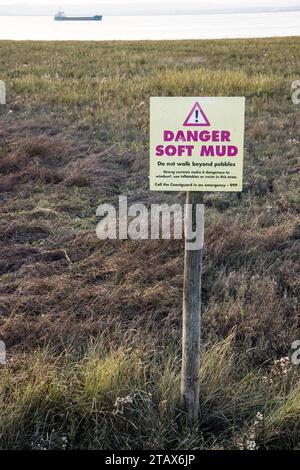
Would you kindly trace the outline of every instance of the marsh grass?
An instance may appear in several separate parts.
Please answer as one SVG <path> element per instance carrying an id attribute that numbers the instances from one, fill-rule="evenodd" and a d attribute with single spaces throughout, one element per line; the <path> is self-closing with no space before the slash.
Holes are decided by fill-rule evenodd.
<path id="1" fill-rule="evenodd" d="M 297 65 L 298 49 L 297 38 L 261 40 L 200 41 L 146 42 L 134 43 L 102 42 L 45 43 L 41 49 L 36 43 L 24 43 L 21 50 L 17 43 L 3 41 L 0 46 L 0 68 L 3 80 L 7 82 L 9 105 L 16 112 L 23 110 L 40 114 L 45 118 L 50 111 L 53 118 L 94 129 L 98 138 L 108 142 L 133 143 L 146 146 L 148 137 L 148 101 L 150 96 L 189 96 L 193 95 L 214 96 L 242 95 L 248 97 L 260 96 L 267 106 L 275 96 L 278 104 L 279 99 L 289 95 L 291 84 L 287 77 L 297 77 Z"/>
<path id="2" fill-rule="evenodd" d="M 0 444 L 2 448 L 59 449 L 79 448 L 128 449 L 257 449 L 298 449 L 300 440 L 300 414 L 299 369 L 280 360 L 291 354 L 291 343 L 299 337 L 299 108 L 291 103 L 290 89 L 292 81 L 299 78 L 300 38 L 213 41 L 66 43 L 0 42 L 0 78 L 6 82 L 8 105 L 1 111 L 0 130 L 0 336 L 6 342 L 8 363 L 0 369 Z M 179 240 L 115 241 L 99 242 L 95 234 L 97 206 L 103 202 L 117 203 L 119 194 L 126 194 L 132 202 L 183 202 L 180 194 L 149 193 L 148 185 L 148 99 L 156 96 L 246 95 L 246 117 L 244 191 L 240 194 L 205 194 L 206 217 L 203 289 L 202 355 L 199 426 L 190 428 L 180 405 L 180 354 L 183 245 Z"/>
<path id="3" fill-rule="evenodd" d="M 203 354 L 201 370 L 200 402 L 201 414 L 197 428 L 191 428 L 181 408 L 179 392 L 180 366 L 179 360 L 174 361 L 174 353 L 160 358 L 154 350 L 150 356 L 139 349 L 129 351 L 121 349 L 112 353 L 104 353 L 99 341 L 87 349 L 85 353 L 75 357 L 67 351 L 56 357 L 50 349 L 41 350 L 21 358 L 9 369 L 1 372 L 1 447 L 37 449 L 98 448 L 107 449 L 158 448 L 165 449 L 241 448 L 258 412 L 262 414 L 264 423 L 263 440 L 256 441 L 257 448 L 271 448 L 278 440 L 278 436 L 285 436 L 285 444 L 296 445 L 293 439 L 300 410 L 299 381 L 291 370 L 289 377 L 280 377 L 270 386 L 271 372 L 266 376 L 262 376 L 262 370 L 244 370 L 247 351 L 241 356 L 233 352 L 233 333 L 224 340 L 210 345 Z"/>

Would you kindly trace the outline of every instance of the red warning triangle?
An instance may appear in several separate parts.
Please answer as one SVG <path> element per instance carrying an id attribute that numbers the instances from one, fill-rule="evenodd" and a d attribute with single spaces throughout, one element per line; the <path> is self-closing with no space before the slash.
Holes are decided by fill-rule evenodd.
<path id="1" fill-rule="evenodd" d="M 184 126 L 210 126 L 210 123 L 207 118 L 199 103 L 200 102 L 196 102 L 193 107 L 186 119 L 183 125 Z"/>

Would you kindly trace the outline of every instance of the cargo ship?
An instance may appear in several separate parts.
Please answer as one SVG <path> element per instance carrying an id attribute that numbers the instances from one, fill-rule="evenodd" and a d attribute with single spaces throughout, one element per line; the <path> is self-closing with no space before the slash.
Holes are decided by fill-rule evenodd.
<path id="1" fill-rule="evenodd" d="M 86 16 L 68 16 L 64 14 L 65 13 L 61 11 L 56 14 L 55 13 L 54 20 L 57 21 L 101 21 L 102 19 L 102 15 Z"/>

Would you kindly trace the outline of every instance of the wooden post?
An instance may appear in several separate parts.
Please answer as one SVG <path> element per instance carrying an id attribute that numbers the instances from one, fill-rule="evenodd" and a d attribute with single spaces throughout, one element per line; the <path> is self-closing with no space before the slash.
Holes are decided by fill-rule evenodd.
<path id="1" fill-rule="evenodd" d="M 1 115 L 3 111 L 4 113 L 5 108 L 6 98 L 6 93 L 5 84 L 1 79 L 0 81 L 0 113 Z"/>
<path id="2" fill-rule="evenodd" d="M 181 399 L 184 408 L 192 425 L 197 423 L 199 415 L 199 380 L 200 358 L 201 311 L 201 279 L 202 265 L 203 243 L 194 250 L 187 249 L 188 240 L 186 238 L 185 243 L 184 276 L 183 299 L 183 326 L 182 349 Z M 185 220 L 185 223 L 192 223 L 193 232 L 196 232 L 196 204 L 203 204 L 203 192 L 186 192 L 186 204 L 192 205 L 192 221 Z M 202 209 L 200 221 L 201 227 L 197 227 L 203 234 L 204 226 L 204 212 Z"/>

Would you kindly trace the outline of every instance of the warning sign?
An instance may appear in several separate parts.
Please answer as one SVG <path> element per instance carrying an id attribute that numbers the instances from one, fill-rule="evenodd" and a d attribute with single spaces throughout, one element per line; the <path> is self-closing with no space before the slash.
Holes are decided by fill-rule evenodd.
<path id="1" fill-rule="evenodd" d="M 235 192 L 242 191 L 244 128 L 245 97 L 155 97 L 150 99 L 150 189 L 158 191 L 230 191 Z"/>
<path id="2" fill-rule="evenodd" d="M 193 107 L 191 111 L 187 117 L 183 125 L 186 126 L 209 126 L 210 124 L 208 120 L 199 103 L 197 102 L 196 102 Z"/>

